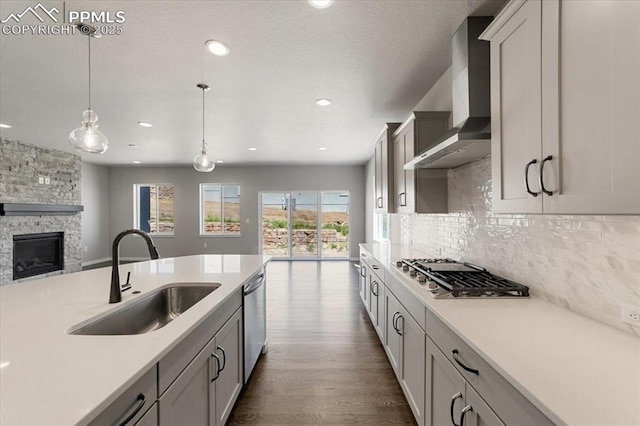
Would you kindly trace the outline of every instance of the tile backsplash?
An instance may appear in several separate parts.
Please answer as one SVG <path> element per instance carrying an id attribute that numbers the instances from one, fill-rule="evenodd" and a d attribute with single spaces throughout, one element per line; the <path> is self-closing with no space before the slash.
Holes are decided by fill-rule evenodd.
<path id="1" fill-rule="evenodd" d="M 449 171 L 449 214 L 410 215 L 394 215 L 393 220 L 400 220 L 400 242 L 421 250 L 432 256 L 441 256 L 472 262 L 486 267 L 494 273 L 529 286 L 533 295 L 627 332 L 640 336 L 640 329 L 621 323 L 621 303 L 640 306 L 640 216 L 547 215 L 493 214 L 491 204 L 492 194 L 490 157 L 481 160 Z"/>

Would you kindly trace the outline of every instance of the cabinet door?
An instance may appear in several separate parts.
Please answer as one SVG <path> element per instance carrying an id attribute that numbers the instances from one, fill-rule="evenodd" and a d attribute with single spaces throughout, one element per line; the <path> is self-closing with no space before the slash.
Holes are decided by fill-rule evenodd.
<path id="1" fill-rule="evenodd" d="M 362 257 L 361 256 L 360 267 L 359 293 L 362 300 L 366 307 L 366 302 L 365 304 L 366 299 L 364 294 L 367 286 L 366 284 L 367 282 L 367 274 L 369 266 L 364 262 Z"/>
<path id="2" fill-rule="evenodd" d="M 385 330 L 385 350 L 396 375 L 397 375 L 400 380 L 402 349 L 402 341 L 400 333 L 397 329 L 397 319 L 400 314 L 402 309 L 400 304 L 390 291 L 385 291 L 385 298 L 386 325 Z"/>
<path id="3" fill-rule="evenodd" d="M 216 418 L 215 411 L 215 387 L 212 381 L 218 368 L 217 359 L 211 355 L 215 353 L 217 339 L 213 338 L 201 351 L 171 385 L 159 400 L 159 415 L 160 419 L 159 426 L 191 425 L 195 426 L 204 425 L 215 425 Z"/>
<path id="4" fill-rule="evenodd" d="M 500 419 L 472 387 L 468 384 L 466 384 L 466 404 L 462 411 L 466 411 L 463 419 L 464 423 L 460 422 L 461 426 L 504 426 L 504 423 Z"/>
<path id="5" fill-rule="evenodd" d="M 459 416 L 464 405 L 465 395 L 465 381 L 431 340 L 427 337 L 426 352 L 426 394 L 425 401 L 426 425 L 449 425 L 455 420 L 454 424 L 458 424 Z"/>
<path id="6" fill-rule="evenodd" d="M 397 327 L 400 331 L 402 343 L 401 355 L 402 359 L 401 364 L 401 386 L 418 424 L 424 426 L 425 386 L 425 355 L 426 337 L 424 332 L 406 310 L 403 308 L 397 322 Z"/>
<path id="7" fill-rule="evenodd" d="M 406 194 L 405 181 L 406 183 L 406 171 L 403 169 L 404 165 L 404 137 L 402 132 L 393 137 L 394 177 L 394 185 L 395 189 L 394 194 L 394 202 L 397 212 L 401 212 L 402 203 L 402 199 Z"/>
<path id="8" fill-rule="evenodd" d="M 542 132 L 541 103 L 541 0 L 529 0 L 522 5 L 511 18 L 496 33 L 491 39 L 491 102 L 493 211 L 499 213 L 542 213 L 542 198 L 538 182 L 538 172 L 541 160 L 541 136 Z M 530 191 L 538 195 L 534 196 L 527 192 L 525 181 L 529 182 Z"/>
<path id="9" fill-rule="evenodd" d="M 542 86 L 543 90 L 543 157 L 552 156 L 544 168 L 544 184 L 554 195 L 544 197 L 544 213 L 640 214 L 640 1 L 592 1 L 580 2 L 552 0 L 543 2 Z"/>
<path id="10" fill-rule="evenodd" d="M 371 275 L 370 290 L 369 311 L 372 322 L 375 328 L 377 327 L 379 315 L 378 308 L 378 300 L 380 293 L 380 287 L 384 287 L 384 284 L 380 282 L 380 279 L 374 274 Z"/>
<path id="11" fill-rule="evenodd" d="M 215 352 L 221 360 L 218 376 L 214 382 L 215 388 L 215 399 L 216 425 L 221 426 L 225 424 L 229 416 L 243 385 L 243 367 L 244 363 L 243 354 L 243 331 L 242 310 L 240 308 L 231 318 L 218 333 L 215 338 L 216 342 Z"/>
<path id="12" fill-rule="evenodd" d="M 402 212 L 407 213 L 411 213 L 415 212 L 416 171 L 412 169 L 413 170 L 405 170 L 405 195 L 402 200 Z M 414 123 L 410 123 L 403 131 L 404 136 L 404 154 L 403 165 L 415 157 L 415 138 Z"/>
<path id="13" fill-rule="evenodd" d="M 376 301 L 377 305 L 376 307 L 377 313 L 377 320 L 375 324 L 374 324 L 379 337 L 382 343 L 385 341 L 385 327 L 386 325 L 385 318 L 386 320 L 384 307 L 385 301 L 386 286 L 381 282 L 376 289 L 377 293 Z"/>
<path id="14" fill-rule="evenodd" d="M 374 161 L 375 166 L 374 170 L 375 176 L 375 206 L 376 212 L 384 212 L 383 180 L 384 169 L 383 166 L 383 149 L 382 145 L 379 140 L 375 146 L 375 157 Z"/>

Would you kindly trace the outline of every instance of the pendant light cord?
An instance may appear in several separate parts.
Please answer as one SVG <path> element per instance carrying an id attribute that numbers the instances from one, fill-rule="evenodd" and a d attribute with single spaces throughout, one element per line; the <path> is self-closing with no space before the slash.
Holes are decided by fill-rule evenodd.
<path id="1" fill-rule="evenodd" d="M 89 105 L 88 109 L 91 110 L 91 35 L 89 34 L 87 35 L 88 39 L 88 76 L 89 96 Z"/>
<path id="2" fill-rule="evenodd" d="M 203 126 L 202 124 L 203 131 L 202 148 L 204 152 L 205 148 L 205 90 L 206 89 L 202 88 L 202 92 L 203 114 Z"/>

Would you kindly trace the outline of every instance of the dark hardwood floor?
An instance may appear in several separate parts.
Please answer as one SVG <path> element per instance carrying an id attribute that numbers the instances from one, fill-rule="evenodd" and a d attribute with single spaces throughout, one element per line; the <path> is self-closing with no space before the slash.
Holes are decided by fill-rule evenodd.
<path id="1" fill-rule="evenodd" d="M 256 424 L 264 425 L 343 424 L 377 425 L 382 424 L 416 424 L 380 342 L 359 297 L 358 288 L 358 270 L 349 262 L 273 261 L 267 267 L 267 325 L 269 348 L 266 354 L 262 355 L 229 420 L 227 425 Z"/>

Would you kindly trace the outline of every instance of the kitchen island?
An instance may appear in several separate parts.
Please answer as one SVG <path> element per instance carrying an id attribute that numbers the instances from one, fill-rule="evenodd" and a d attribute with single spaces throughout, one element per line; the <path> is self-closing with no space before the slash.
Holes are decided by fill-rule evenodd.
<path id="1" fill-rule="evenodd" d="M 269 261 L 269 256 L 253 255 L 200 255 L 164 259 L 120 265 L 121 278 L 131 273 L 132 290 L 123 293 L 122 303 L 108 304 L 111 268 L 104 268 L 46 278 L 0 287 L 0 425 L 88 424 L 183 340 L 230 298 L 242 291 L 242 286 Z M 221 283 L 220 287 L 164 327 L 145 334 L 131 335 L 90 336 L 70 335 L 69 331 L 120 308 L 154 290 L 172 283 Z"/>

